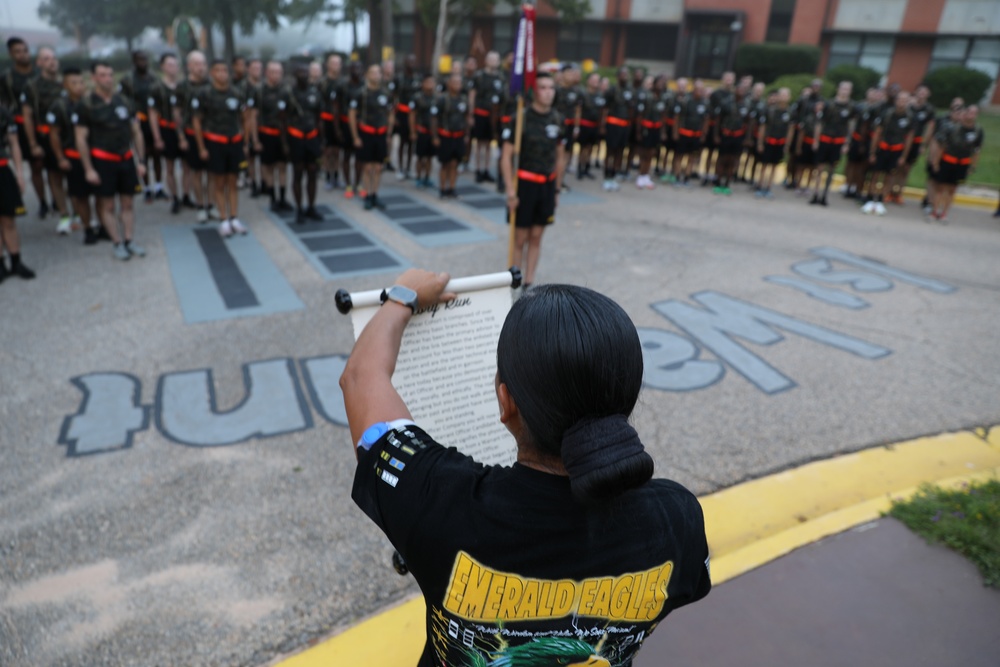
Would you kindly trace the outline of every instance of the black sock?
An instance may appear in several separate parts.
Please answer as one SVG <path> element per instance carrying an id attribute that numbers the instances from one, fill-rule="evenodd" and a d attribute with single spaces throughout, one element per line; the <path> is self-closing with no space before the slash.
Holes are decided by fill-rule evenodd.
<path id="1" fill-rule="evenodd" d="M 287 202 L 286 201 L 286 187 L 284 186 L 280 186 L 280 201 L 283 203 Z"/>
<path id="2" fill-rule="evenodd" d="M 8 253 L 11 261 L 11 270 L 15 271 L 19 268 L 21 263 L 20 258 L 20 253 Z"/>

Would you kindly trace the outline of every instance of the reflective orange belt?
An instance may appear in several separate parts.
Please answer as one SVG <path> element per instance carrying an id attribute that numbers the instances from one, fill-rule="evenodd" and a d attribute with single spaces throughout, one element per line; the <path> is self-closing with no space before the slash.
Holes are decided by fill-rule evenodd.
<path id="1" fill-rule="evenodd" d="M 0 159 L 0 168 L 6 167 L 8 164 L 8 160 L 6 159 Z"/>
<path id="2" fill-rule="evenodd" d="M 162 127 L 172 129 L 176 129 L 176 122 L 168 121 L 162 118 L 159 121 L 159 125 Z"/>
<path id="3" fill-rule="evenodd" d="M 640 121 L 642 127 L 649 129 L 660 129 L 664 124 L 660 121 L 652 121 L 644 119 Z"/>
<path id="4" fill-rule="evenodd" d="M 465 132 L 463 131 L 450 131 L 443 129 L 439 129 L 438 132 L 439 135 L 446 138 L 460 138 L 464 136 Z"/>
<path id="5" fill-rule="evenodd" d="M 358 126 L 361 131 L 370 134 L 381 135 L 387 132 L 387 126 L 376 127 L 364 124 L 359 124 Z"/>
<path id="6" fill-rule="evenodd" d="M 723 136 L 732 137 L 739 137 L 744 135 L 746 130 L 745 129 L 734 130 L 730 130 L 723 128 L 721 132 Z"/>
<path id="7" fill-rule="evenodd" d="M 478 116 L 487 117 L 491 117 L 491 111 L 487 109 L 475 108 L 473 113 Z"/>
<path id="8" fill-rule="evenodd" d="M 279 129 L 265 126 L 258 127 L 258 132 L 266 135 L 271 136 L 280 137 L 281 133 Z"/>
<path id="9" fill-rule="evenodd" d="M 306 139 L 304 140 L 312 139 L 318 136 L 318 129 L 315 128 L 307 133 L 303 131 L 293 127 L 288 127 L 287 130 L 289 135 L 295 138 L 300 139 Z"/>
<path id="10" fill-rule="evenodd" d="M 128 150 L 123 156 L 96 148 L 91 148 L 91 157 L 112 162 L 122 162 L 131 158 L 133 154 L 131 150 Z"/>
<path id="11" fill-rule="evenodd" d="M 821 135 L 820 140 L 821 143 L 829 143 L 837 145 L 841 145 L 846 143 L 846 137 L 833 137 L 826 135 Z M 860 137 L 857 138 L 860 139 Z"/>
<path id="12" fill-rule="evenodd" d="M 765 142 L 769 145 L 783 146 L 786 142 L 786 138 L 772 138 L 768 137 Z"/>
<path id="13" fill-rule="evenodd" d="M 803 136 L 803 141 L 805 144 L 812 145 L 815 141 L 813 136 Z"/>
<path id="14" fill-rule="evenodd" d="M 500 119 L 501 123 L 506 123 L 510 122 L 512 116 L 508 115 L 504 115 L 506 116 L 501 116 Z"/>
<path id="15" fill-rule="evenodd" d="M 186 134 L 193 137 L 195 136 L 195 133 L 193 129 L 191 128 L 186 128 L 185 131 Z"/>
<path id="16" fill-rule="evenodd" d="M 66 148 L 64 153 L 67 158 L 74 159 L 80 159 L 80 154 L 77 150 L 70 148 Z"/>
<path id="17" fill-rule="evenodd" d="M 329 122 L 335 122 L 335 117 L 333 113 L 327 112 L 321 112 L 320 115 L 321 120 Z"/>
<path id="18" fill-rule="evenodd" d="M 881 140 L 877 147 L 882 150 L 890 151 L 894 152 L 903 150 L 906 144 L 890 144 Z"/>
<path id="19" fill-rule="evenodd" d="M 581 127 L 596 128 L 598 123 L 595 121 L 580 118 L 579 123 Z"/>
<path id="20" fill-rule="evenodd" d="M 576 119 L 574 118 L 567 118 L 564 120 L 564 124 L 572 126 L 576 124 Z"/>
<path id="21" fill-rule="evenodd" d="M 349 123 L 350 118 L 348 114 L 343 114 L 341 115 L 340 116 L 340 121 L 343 123 Z"/>
<path id="22" fill-rule="evenodd" d="M 607 116 L 607 123 L 613 125 L 621 127 L 627 127 L 629 124 L 628 120 L 623 119 L 611 116 Z"/>
<path id="23" fill-rule="evenodd" d="M 545 175 L 519 169 L 517 171 L 517 175 L 519 179 L 541 184 L 555 180 L 556 176 L 554 172 L 548 175 Z"/>
<path id="24" fill-rule="evenodd" d="M 243 138 L 242 135 L 237 135 L 230 138 L 223 135 L 207 132 L 203 132 L 203 138 L 206 140 L 222 144 L 233 144 L 241 142 Z"/>
<path id="25" fill-rule="evenodd" d="M 24 117 L 21 115 L 16 115 L 15 114 L 14 119 L 17 124 L 23 124 L 24 122 Z"/>
<path id="26" fill-rule="evenodd" d="M 679 128 L 678 131 L 681 136 L 690 137 L 700 137 L 703 133 L 699 130 L 691 130 L 683 128 Z"/>
<path id="27" fill-rule="evenodd" d="M 416 125 L 416 129 L 418 133 L 425 134 L 429 134 L 430 130 L 425 126 L 421 125 Z"/>
<path id="28" fill-rule="evenodd" d="M 140 121 L 144 122 L 148 122 L 148 117 L 146 113 L 141 112 L 137 112 L 137 117 Z"/>
<path id="29" fill-rule="evenodd" d="M 961 158 L 956 157 L 945 153 L 942 155 L 941 160 L 949 164 L 966 165 L 971 164 L 971 157 Z"/>
<path id="30" fill-rule="evenodd" d="M 396 110 L 400 113 L 409 114 L 411 110 L 408 104 L 397 103 Z"/>
<path id="31" fill-rule="evenodd" d="M 915 144 L 919 144 L 923 143 L 924 138 L 921 134 L 920 136 L 915 136 L 913 140 L 914 145 Z"/>
<path id="32" fill-rule="evenodd" d="M 856 141 L 861 141 L 862 137 L 859 133 L 855 132 L 853 133 L 852 134 L 852 139 Z"/>
<path id="33" fill-rule="evenodd" d="M 666 124 L 670 126 L 674 126 L 675 122 L 676 122 L 674 118 L 669 118 L 665 120 Z"/>
<path id="34" fill-rule="evenodd" d="M 51 129 L 49 125 L 45 124 L 38 124 L 35 128 L 36 132 L 42 134 L 49 134 Z"/>

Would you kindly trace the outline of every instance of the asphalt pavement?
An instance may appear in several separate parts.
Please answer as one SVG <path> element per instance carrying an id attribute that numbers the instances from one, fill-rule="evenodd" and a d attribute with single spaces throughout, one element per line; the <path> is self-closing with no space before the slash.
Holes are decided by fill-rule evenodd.
<path id="1" fill-rule="evenodd" d="M 298 648 L 415 593 L 414 583 L 391 572 L 389 545 L 349 502 L 354 461 L 333 378 L 354 340 L 349 321 L 334 308 L 334 291 L 381 288 L 411 264 L 465 276 L 506 268 L 506 228 L 484 192 L 447 202 L 390 179 L 398 217 L 363 210 L 337 193 L 320 193 L 328 215 L 320 227 L 303 233 L 243 194 L 241 216 L 252 234 L 221 244 L 188 213 L 172 218 L 164 204 L 139 205 L 139 240 L 149 256 L 118 263 L 107 244 L 89 247 L 54 234 L 55 220 L 36 220 L 37 202 L 28 197 L 30 216 L 20 221 L 24 261 L 38 272 L 37 280 L 0 283 L 0 449 L 0 665 L 256 665 Z M 646 385 L 635 422 L 662 475 L 678 480 L 700 495 L 817 459 L 931 433 L 999 423 L 1000 346 L 994 344 L 1000 316 L 1000 223 L 984 210 L 955 209 L 947 226 L 926 223 L 912 202 L 880 218 L 860 215 L 855 204 L 834 196 L 829 208 L 816 207 L 782 190 L 773 201 L 756 200 L 743 185 L 729 198 L 705 189 L 603 192 L 597 182 L 572 184 L 545 239 L 538 281 L 586 284 L 617 299 L 639 326 L 646 353 Z"/>

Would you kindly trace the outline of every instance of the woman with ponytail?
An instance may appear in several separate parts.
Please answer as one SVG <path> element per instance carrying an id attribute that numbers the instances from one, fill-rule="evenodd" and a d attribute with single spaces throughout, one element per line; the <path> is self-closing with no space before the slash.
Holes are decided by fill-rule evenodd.
<path id="1" fill-rule="evenodd" d="M 701 509 L 696 498 L 679 483 L 653 478 L 654 464 L 629 420 L 638 399 L 643 373 L 641 346 L 635 327 L 619 305 L 590 289 L 565 285 L 536 286 L 513 305 L 498 341 L 496 388 L 500 419 L 517 442 L 517 462 L 511 467 L 483 466 L 419 429 L 390 382 L 402 335 L 413 309 L 405 303 L 388 301 L 360 335 L 340 381 L 358 461 L 352 498 L 386 534 L 421 587 L 427 603 L 427 642 L 418 666 L 529 665 L 584 664 L 595 667 L 630 666 L 643 640 L 672 610 L 706 596 L 709 590 L 708 552 Z M 396 283 L 415 293 L 418 308 L 455 297 L 443 292 L 449 276 L 414 270 L 404 273 Z M 388 482 L 380 472 L 385 459 L 397 461 Z"/>

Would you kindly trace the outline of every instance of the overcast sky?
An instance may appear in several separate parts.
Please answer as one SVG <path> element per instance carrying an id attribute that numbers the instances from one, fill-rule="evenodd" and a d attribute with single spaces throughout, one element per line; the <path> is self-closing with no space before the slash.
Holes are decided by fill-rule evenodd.
<path id="1" fill-rule="evenodd" d="M 38 17 L 38 6 L 42 0 L 0 0 L 0 25 L 4 29 L 43 29 L 49 26 Z"/>

